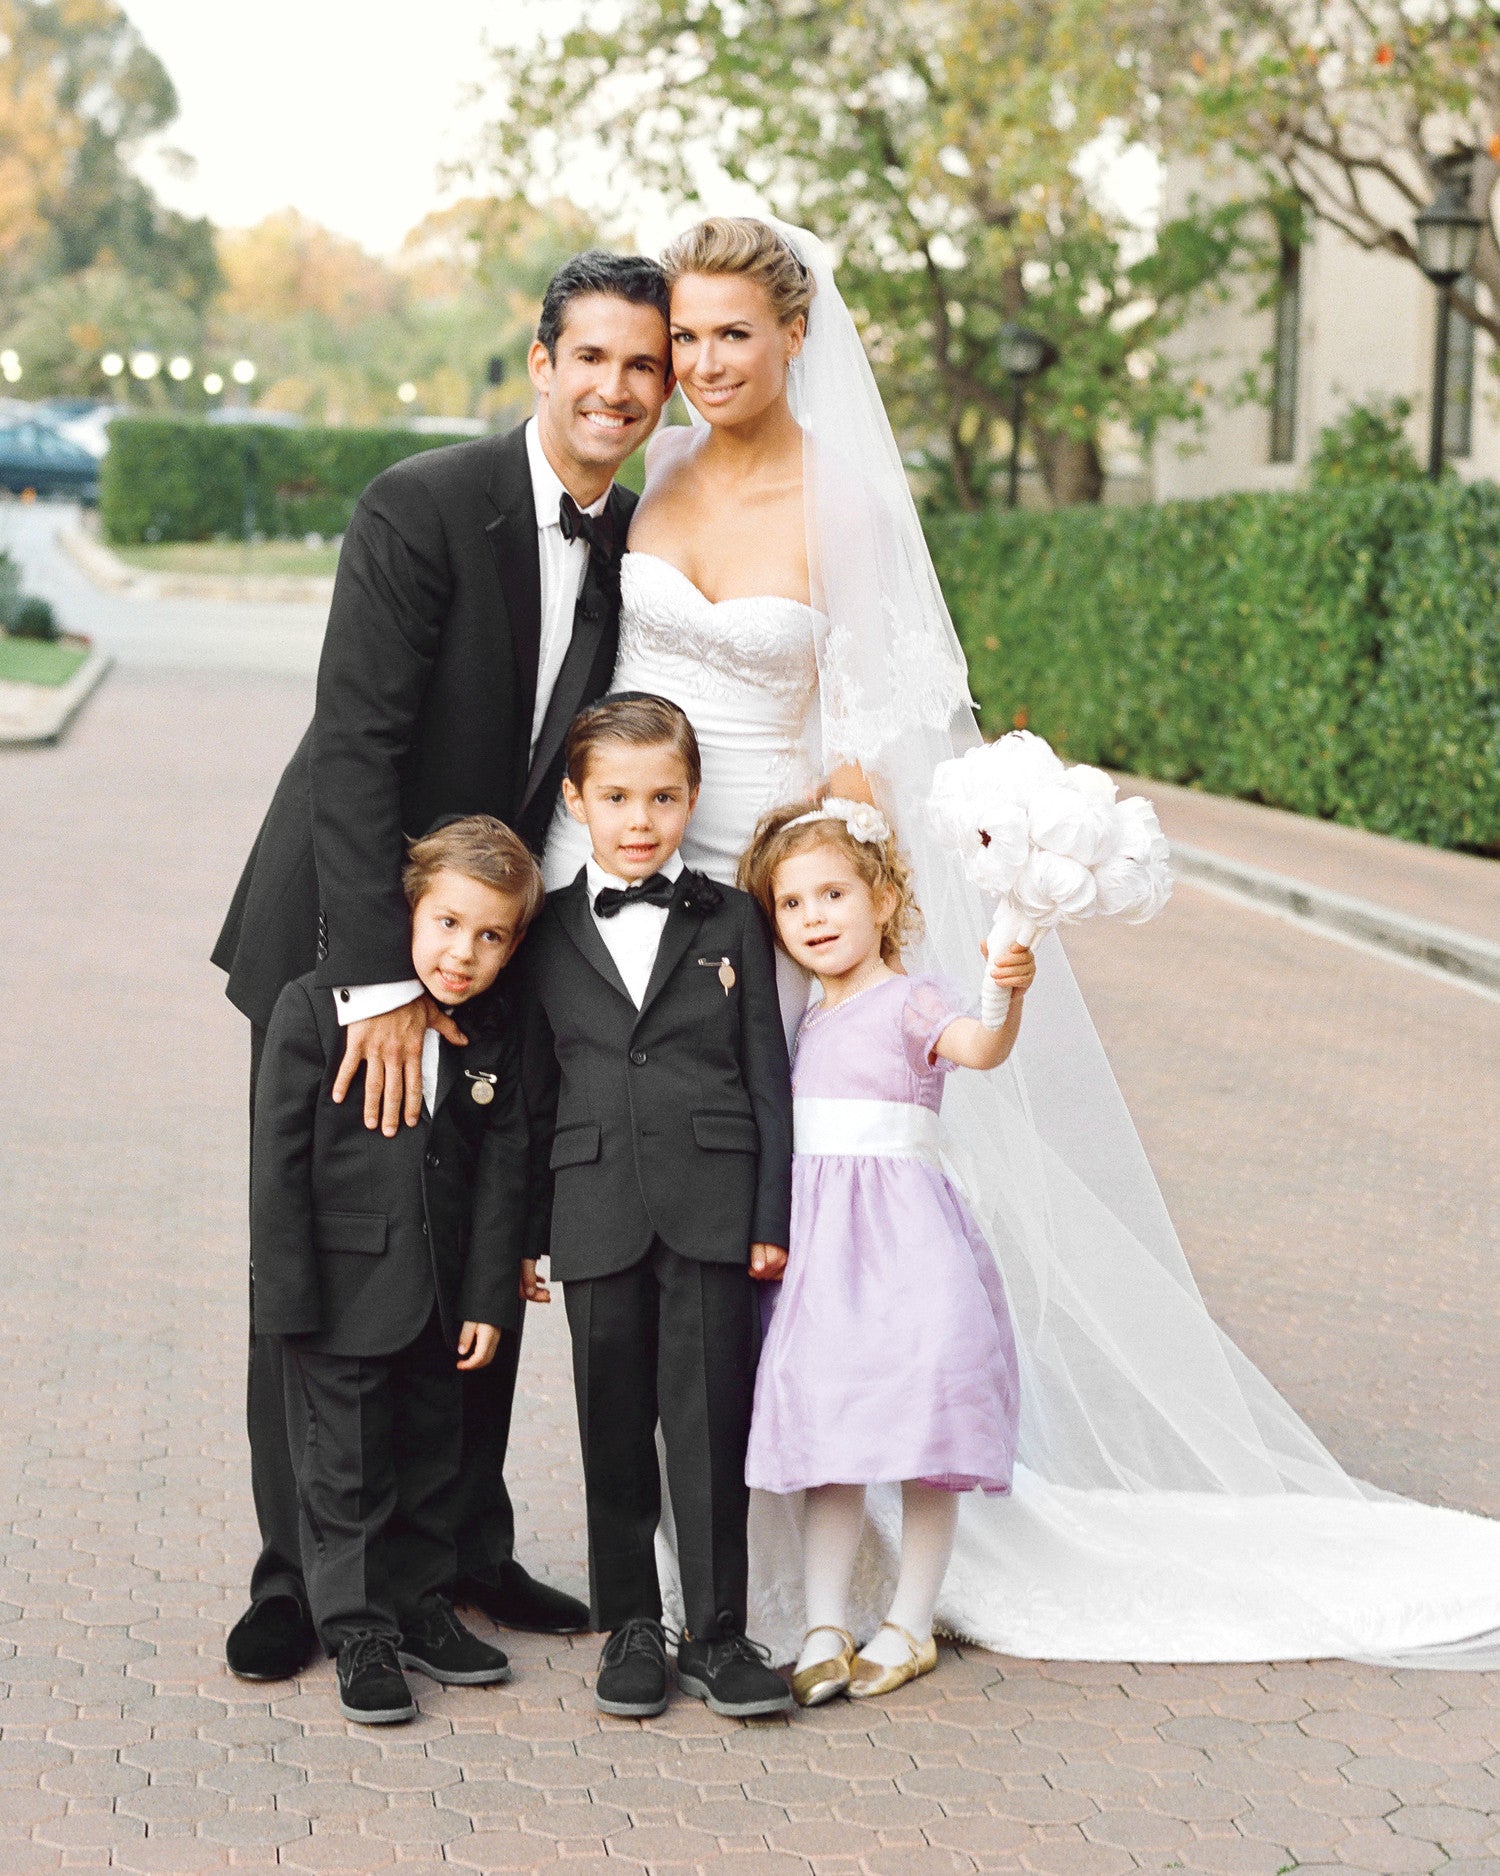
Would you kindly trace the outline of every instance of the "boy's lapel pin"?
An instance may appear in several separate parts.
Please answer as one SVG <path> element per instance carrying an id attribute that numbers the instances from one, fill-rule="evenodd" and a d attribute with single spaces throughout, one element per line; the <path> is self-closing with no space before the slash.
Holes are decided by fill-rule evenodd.
<path id="1" fill-rule="evenodd" d="M 717 976 L 727 998 L 738 979 L 729 957 L 725 955 L 717 958 L 703 957 L 698 959 L 699 966 L 710 968 L 717 967 Z"/>
<path id="2" fill-rule="evenodd" d="M 498 1077 L 493 1073 L 464 1069 L 464 1073 L 471 1083 L 471 1097 L 476 1104 L 487 1106 L 495 1100 L 495 1087 Z"/>

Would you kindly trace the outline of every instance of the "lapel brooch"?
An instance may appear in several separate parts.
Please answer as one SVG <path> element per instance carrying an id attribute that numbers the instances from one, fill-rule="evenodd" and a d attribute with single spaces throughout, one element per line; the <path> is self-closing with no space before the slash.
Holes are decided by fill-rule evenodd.
<path id="1" fill-rule="evenodd" d="M 684 873 L 684 891 L 681 903 L 684 909 L 697 916 L 706 916 L 720 909 L 724 903 L 724 894 L 719 886 L 704 875 L 689 871 Z"/>

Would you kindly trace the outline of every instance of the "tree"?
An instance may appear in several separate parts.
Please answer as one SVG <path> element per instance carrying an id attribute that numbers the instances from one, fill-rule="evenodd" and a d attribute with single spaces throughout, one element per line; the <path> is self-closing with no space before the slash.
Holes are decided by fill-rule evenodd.
<path id="1" fill-rule="evenodd" d="M 0 254 L 11 295 L 40 281 L 105 263 L 151 281 L 154 286 L 201 308 L 218 285 L 210 224 L 168 211 L 130 167 L 142 143 L 173 120 L 178 106 L 170 78 L 113 0 L 0 0 Z"/>
<path id="2" fill-rule="evenodd" d="M 1228 0 L 1225 9 L 1203 13 L 1199 41 L 1181 68 L 1172 108 L 1188 106 L 1182 130 L 1204 150 L 1218 144 L 1260 179 L 1269 194 L 1294 197 L 1306 211 L 1368 250 L 1381 250 L 1416 266 L 1414 216 L 1432 197 L 1449 158 L 1471 158 L 1472 201 L 1483 211 L 1491 202 L 1500 160 L 1500 32 L 1489 0 Z M 1500 340 L 1500 251 L 1491 219 L 1475 261 L 1474 278 L 1488 290 L 1488 306 L 1471 292 L 1455 292 L 1454 309 Z"/>
<path id="3" fill-rule="evenodd" d="M 751 185 L 778 210 L 828 238 L 894 416 L 911 440 L 928 445 L 960 506 L 978 506 L 1008 440 L 1009 387 L 994 355 L 999 326 L 1020 316 L 1055 342 L 1061 361 L 1035 388 L 1029 407 L 1050 492 L 1057 501 L 1098 497 L 1101 435 L 1114 424 L 1145 432 L 1163 419 L 1194 416 L 1201 393 L 1188 362 L 1170 360 L 1158 349 L 1195 300 L 1234 264 L 1240 238 L 1237 208 L 1187 212 L 1150 239 L 1096 186 L 1097 154 L 1151 137 L 1158 96 L 1183 37 L 1171 0 L 690 0 L 617 0 L 575 28 L 498 52 L 494 121 L 479 159 L 519 193 L 540 174 L 551 187 L 588 153 L 596 180 L 613 176 L 619 204 L 644 185 L 677 202 L 701 202 L 719 175 Z"/>

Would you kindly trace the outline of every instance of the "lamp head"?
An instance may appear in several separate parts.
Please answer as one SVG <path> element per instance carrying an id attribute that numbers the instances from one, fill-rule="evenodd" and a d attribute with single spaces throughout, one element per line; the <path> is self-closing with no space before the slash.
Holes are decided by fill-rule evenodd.
<path id="1" fill-rule="evenodd" d="M 1471 269 L 1484 221 L 1471 207 L 1470 167 L 1467 157 L 1445 159 L 1438 167 L 1439 187 L 1432 201 L 1415 218 L 1418 260 L 1423 273 L 1439 288 L 1450 288 Z"/>
<path id="2" fill-rule="evenodd" d="M 1000 364 L 1012 379 L 1029 380 L 1045 370 L 1058 358 L 1056 348 L 1042 335 L 1015 322 L 1007 322 L 1000 330 L 997 348 Z"/>

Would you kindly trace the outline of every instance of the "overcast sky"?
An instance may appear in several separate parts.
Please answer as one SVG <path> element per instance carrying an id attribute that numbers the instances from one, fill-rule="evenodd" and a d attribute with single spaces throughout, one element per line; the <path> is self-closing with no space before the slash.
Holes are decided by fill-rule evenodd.
<path id="1" fill-rule="evenodd" d="M 482 35 L 501 36 L 531 12 L 509 0 L 431 0 L 423 7 L 390 0 L 255 0 L 254 6 L 230 6 L 210 0 L 124 0 L 128 14 L 166 66 L 178 89 L 182 111 L 168 139 L 196 160 L 196 173 L 186 179 L 164 176 L 160 164 L 148 164 L 153 182 L 172 203 L 226 225 L 247 225 L 286 205 L 385 252 L 440 199 L 437 172 L 442 160 L 462 155 L 467 127 L 460 106 L 464 86 L 483 76 Z"/>

